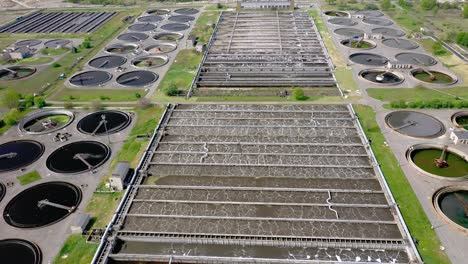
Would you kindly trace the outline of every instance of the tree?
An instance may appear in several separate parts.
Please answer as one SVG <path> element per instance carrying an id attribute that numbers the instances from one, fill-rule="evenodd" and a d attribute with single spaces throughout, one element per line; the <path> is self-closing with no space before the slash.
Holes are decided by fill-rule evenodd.
<path id="1" fill-rule="evenodd" d="M 23 106 L 26 108 L 32 107 L 34 104 L 34 96 L 32 95 L 26 95 L 24 98 L 23 102 Z"/>
<path id="2" fill-rule="evenodd" d="M 421 7 L 426 10 L 430 10 L 436 6 L 437 2 L 437 0 L 422 0 L 421 3 Z"/>
<path id="3" fill-rule="evenodd" d="M 3 118 L 4 122 L 8 125 L 13 125 L 17 123 L 20 118 L 20 110 L 19 112 L 18 108 L 12 108 L 9 112 L 5 114 Z"/>
<path id="4" fill-rule="evenodd" d="M 306 100 L 307 98 L 308 97 L 304 95 L 304 93 L 303 89 L 299 88 L 295 88 L 293 91 L 293 98 L 296 100 Z"/>
<path id="5" fill-rule="evenodd" d="M 42 97 L 35 97 L 34 100 L 34 105 L 39 108 L 42 108 L 46 106 L 46 102 L 44 98 Z"/>
<path id="6" fill-rule="evenodd" d="M 380 5 L 383 10 L 387 10 L 391 8 L 392 6 L 392 4 L 390 0 L 381 0 Z"/>
<path id="7" fill-rule="evenodd" d="M 8 108 L 11 109 L 19 107 L 20 103 L 21 95 L 17 92 L 14 90 L 11 89 L 7 90 L 1 98 L 1 101 L 3 106 Z"/>
<path id="8" fill-rule="evenodd" d="M 163 91 L 165 95 L 170 96 L 175 96 L 179 94 L 180 92 L 177 86 L 174 82 L 173 82 L 169 84 L 169 86 L 165 87 Z"/>

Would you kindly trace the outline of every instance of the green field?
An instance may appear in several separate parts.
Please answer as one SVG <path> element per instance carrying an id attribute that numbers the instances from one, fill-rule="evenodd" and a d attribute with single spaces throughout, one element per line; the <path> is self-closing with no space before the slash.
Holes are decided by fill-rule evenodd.
<path id="1" fill-rule="evenodd" d="M 453 153 L 449 152 L 445 154 L 445 159 L 447 162 L 448 166 L 443 168 L 437 167 L 433 160 L 441 157 L 442 151 L 438 149 L 427 149 L 423 150 L 414 150 L 412 157 L 413 161 L 417 166 L 426 171 L 433 174 L 446 177 L 450 177 L 454 178 L 461 177 L 468 175 L 468 162 L 461 157 Z"/>
<path id="2" fill-rule="evenodd" d="M 90 263 L 93 257 L 94 253 L 97 249 L 98 245 L 96 244 L 92 244 L 86 243 L 86 239 L 79 234 L 76 234 L 69 236 L 64 245 L 52 263 L 57 264 L 65 264 Z"/>
<path id="3" fill-rule="evenodd" d="M 435 89 L 431 89 L 423 87 L 418 87 L 416 88 L 404 88 L 406 89 L 398 88 L 370 88 L 366 90 L 368 95 L 375 99 L 383 101 L 408 100 L 416 100 L 447 99 L 454 99 L 455 97 L 459 97 L 468 98 L 468 87 L 443 88 Z"/>
<path id="4" fill-rule="evenodd" d="M 440 249 L 441 244 L 428 219 L 408 181 L 400 167 L 398 161 L 389 147 L 385 144 L 386 140 L 381 131 L 375 119 L 375 113 L 371 107 L 362 105 L 353 105 L 366 135 L 372 141 L 371 146 L 374 152 L 389 186 L 412 236 L 419 241 L 417 247 L 424 262 L 427 263 L 448 264 L 450 262 L 444 251 Z"/>
<path id="5" fill-rule="evenodd" d="M 220 12 L 214 11 L 208 11 L 201 13 L 201 14 L 197 20 L 190 34 L 198 37 L 198 40 L 207 44 L 209 41 L 214 30 L 214 27 L 220 15 Z"/>
<path id="6" fill-rule="evenodd" d="M 54 59 L 49 57 L 45 57 L 33 56 L 35 57 L 28 58 L 15 62 L 14 65 L 41 65 L 51 63 Z"/>
<path id="7" fill-rule="evenodd" d="M 105 102 L 114 102 L 137 101 L 138 99 L 138 93 L 143 98 L 147 93 L 147 91 L 140 89 L 135 90 L 119 89 L 72 89 L 63 87 L 47 99 L 68 102 L 83 102 L 100 101 L 105 104 Z"/>
<path id="8" fill-rule="evenodd" d="M 61 55 L 69 51 L 71 49 L 67 48 L 43 48 L 40 52 L 41 54 L 49 56 L 54 56 Z"/>

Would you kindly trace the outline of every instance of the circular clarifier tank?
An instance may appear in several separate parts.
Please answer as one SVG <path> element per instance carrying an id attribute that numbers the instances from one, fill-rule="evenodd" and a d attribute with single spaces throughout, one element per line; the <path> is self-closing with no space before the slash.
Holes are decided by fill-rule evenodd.
<path id="1" fill-rule="evenodd" d="M 83 133 L 95 136 L 100 136 L 113 134 L 121 131 L 127 127 L 131 123 L 131 119 L 129 115 L 121 111 L 111 110 L 105 110 L 92 113 L 86 116 L 79 121 L 77 125 L 78 130 Z"/>
<path id="2" fill-rule="evenodd" d="M 176 41 L 182 39 L 184 35 L 180 33 L 174 32 L 161 32 L 163 33 L 158 33 L 153 36 L 154 39 L 160 41 Z"/>
<path id="3" fill-rule="evenodd" d="M 407 152 L 407 158 L 411 165 L 415 166 L 420 171 L 428 175 L 440 178 L 441 177 L 452 180 L 462 180 L 468 178 L 468 162 L 466 154 L 456 149 L 444 145 L 432 144 L 419 144 L 411 147 Z"/>
<path id="4" fill-rule="evenodd" d="M 375 69 L 367 69 L 367 70 L 360 71 L 359 76 L 366 80 L 376 84 L 385 85 L 395 85 L 400 83 L 403 82 L 404 78 L 401 74 L 391 71 L 387 70 Z"/>
<path id="5" fill-rule="evenodd" d="M 465 207 L 468 203 L 468 186 L 448 186 L 437 191 L 433 196 L 433 205 L 438 214 L 447 222 L 455 226 L 464 232 L 468 232 L 468 208 Z"/>
<path id="6" fill-rule="evenodd" d="M 19 128 L 23 133 L 32 134 L 41 134 L 50 133 L 61 129 L 67 126 L 72 122 L 74 118 L 74 114 L 72 112 L 65 110 L 52 110 L 48 111 L 44 111 L 32 114 L 27 116 L 21 120 L 19 124 Z"/>
<path id="7" fill-rule="evenodd" d="M 395 58 L 401 63 L 417 65 L 424 66 L 431 66 L 436 64 L 437 60 L 432 57 L 428 55 L 417 53 L 400 53 L 395 55 Z"/>
<path id="8" fill-rule="evenodd" d="M 339 17 L 350 17 L 350 14 L 346 12 L 342 11 L 331 10 L 329 11 L 325 11 L 324 14 L 328 16 Z"/>
<path id="9" fill-rule="evenodd" d="M 177 46 L 175 43 L 167 43 L 162 42 L 152 45 L 149 46 L 144 49 L 145 51 L 146 52 L 150 54 L 162 54 L 171 52 L 175 50 L 176 50 Z"/>
<path id="10" fill-rule="evenodd" d="M 0 172 L 5 172 L 23 168 L 31 164 L 37 160 L 41 157 L 44 151 L 44 146 L 40 143 L 36 141 L 30 140 L 17 140 L 13 141 L 7 142 L 0 145 Z"/>
<path id="11" fill-rule="evenodd" d="M 113 44 L 106 47 L 105 50 L 106 52 L 116 54 L 127 54 L 132 52 L 138 49 L 138 45 L 131 43 L 124 43 L 122 44 Z"/>
<path id="12" fill-rule="evenodd" d="M 3 263 L 33 264 L 41 264 L 42 260 L 42 254 L 40 248 L 35 244 L 31 242 L 25 240 L 19 239 L 5 239 L 0 241 L 0 258 Z"/>
<path id="13" fill-rule="evenodd" d="M 138 18 L 137 20 L 138 22 L 147 23 L 156 23 L 161 21 L 165 19 L 162 16 L 158 15 L 150 15 L 148 16 L 143 16 Z"/>
<path id="14" fill-rule="evenodd" d="M 6 193 L 6 188 L 4 184 L 0 182 L 0 203 L 4 197 Z"/>
<path id="15" fill-rule="evenodd" d="M 114 55 L 110 55 L 108 56 L 104 56 L 93 59 L 89 62 L 90 66 L 95 68 L 102 69 L 115 68 L 120 66 L 126 63 L 127 59 L 121 56 Z"/>
<path id="16" fill-rule="evenodd" d="M 79 142 L 74 142 L 61 147 L 54 151 L 48 158 L 46 162 L 47 167 L 52 171 L 59 173 L 70 174 L 82 173 L 96 169 L 105 163 L 111 155 L 110 148 L 104 144 L 96 141 L 77 141 Z"/>
<path id="17" fill-rule="evenodd" d="M 166 9 L 151 9 L 153 10 L 149 10 L 145 13 L 149 14 L 154 15 L 165 15 L 170 13 L 170 10 Z"/>
<path id="18" fill-rule="evenodd" d="M 378 27 L 380 28 L 376 28 L 372 29 L 372 33 L 375 34 L 381 34 L 386 37 L 393 37 L 393 38 L 397 37 L 401 37 L 405 35 L 405 32 L 400 30 L 386 27 Z"/>
<path id="19" fill-rule="evenodd" d="M 15 47 L 31 47 L 39 45 L 43 42 L 42 41 L 37 39 L 28 39 L 26 40 L 22 40 L 15 43 Z"/>
<path id="20" fill-rule="evenodd" d="M 124 86 L 135 87 L 143 87 L 147 86 L 151 84 L 157 80 L 159 76 L 153 72 L 140 70 L 138 71 L 134 71 L 125 73 L 119 76 L 116 81 L 120 84 Z"/>
<path id="21" fill-rule="evenodd" d="M 411 71 L 411 76 L 412 76 L 417 79 L 426 83 L 435 84 L 439 84 L 448 85 L 453 84 L 457 82 L 457 80 L 456 76 L 438 71 L 424 69 L 420 68 L 421 69 L 416 69 Z"/>
<path id="22" fill-rule="evenodd" d="M 117 39 L 128 42 L 137 42 L 142 41 L 148 38 L 148 35 L 141 33 L 134 32 L 132 33 L 126 33 L 118 36 Z"/>
<path id="23" fill-rule="evenodd" d="M 329 23 L 336 25 L 347 26 L 353 26 L 357 24 L 358 23 L 349 18 L 344 18 L 338 17 L 336 18 L 332 18 L 328 20 L 328 24 Z"/>
<path id="24" fill-rule="evenodd" d="M 451 120 L 452 122 L 456 127 L 468 130 L 468 111 L 459 111 L 452 115 Z"/>
<path id="25" fill-rule="evenodd" d="M 381 18 L 369 17 L 371 18 L 364 18 L 362 21 L 363 23 L 372 25 L 383 26 L 388 26 L 393 24 L 393 22 L 387 19 Z"/>
<path id="26" fill-rule="evenodd" d="M 169 60 L 167 56 L 165 55 L 154 55 L 152 56 L 145 56 L 137 58 L 132 61 L 132 65 L 136 67 L 149 68 L 153 68 L 160 67 L 166 64 Z"/>
<path id="27" fill-rule="evenodd" d="M 189 28 L 189 25 L 180 23 L 169 23 L 164 25 L 163 26 L 162 24 L 161 29 L 168 31 L 173 31 L 178 32 L 176 31 L 181 31 L 185 30 Z"/>
<path id="28" fill-rule="evenodd" d="M 5 220 L 9 225 L 20 228 L 38 228 L 56 223 L 73 213 L 81 201 L 82 195 L 79 188 L 72 184 L 64 182 L 46 182 L 29 188 L 21 192 L 10 201 L 5 208 L 3 215 Z"/>
<path id="29" fill-rule="evenodd" d="M 350 55 L 349 58 L 352 62 L 364 65 L 375 66 L 381 66 L 385 65 L 388 61 L 389 60 L 385 57 L 377 54 L 367 53 L 357 53 Z"/>
<path id="30" fill-rule="evenodd" d="M 334 31 L 334 33 L 340 35 L 350 37 L 360 36 L 364 34 L 364 31 L 360 29 L 354 28 L 339 28 Z"/>
<path id="31" fill-rule="evenodd" d="M 344 46 L 345 46 L 349 48 L 360 49 L 366 50 L 367 49 L 372 49 L 376 47 L 376 44 L 373 42 L 369 40 L 348 39 L 347 39 L 340 41 L 340 43 Z"/>
<path id="32" fill-rule="evenodd" d="M 179 9 L 176 9 L 174 12 L 178 14 L 187 15 L 194 15 L 198 13 L 199 11 L 197 9 L 191 8 L 183 8 Z"/>
<path id="33" fill-rule="evenodd" d="M 419 47 L 419 45 L 415 42 L 406 39 L 398 38 L 390 38 L 382 40 L 382 43 L 386 46 L 394 48 L 402 49 L 407 50 L 415 49 Z"/>
<path id="34" fill-rule="evenodd" d="M 381 11 L 375 10 L 359 10 L 361 11 L 356 11 L 355 15 L 362 15 L 366 17 L 380 17 L 384 15 Z"/>
<path id="35" fill-rule="evenodd" d="M 196 18 L 192 16 L 182 15 L 175 15 L 168 18 L 169 21 L 177 22 L 181 23 L 185 23 L 193 21 Z"/>
<path id="36" fill-rule="evenodd" d="M 154 30 L 157 26 L 153 24 L 149 23 L 137 23 L 132 25 L 127 29 L 140 32 L 144 32 Z"/>
<path id="37" fill-rule="evenodd" d="M 9 67 L 0 69 L 0 81 L 10 81 L 22 79 L 28 77 L 32 75 L 36 72 L 36 68 L 28 66 L 11 66 L 13 67 Z"/>
<path id="38" fill-rule="evenodd" d="M 445 131 L 445 127 L 442 122 L 435 118 L 429 115 L 420 112 L 412 111 L 395 111 L 390 113 L 385 117 L 385 121 L 388 126 L 395 131 L 404 135 L 419 138 L 435 138 L 444 135 Z"/>
<path id="39" fill-rule="evenodd" d="M 55 40 L 50 40 L 45 42 L 44 45 L 45 47 L 50 48 L 59 48 L 69 44 L 72 41 L 65 39 L 53 39 Z"/>
<path id="40" fill-rule="evenodd" d="M 70 78 L 70 83 L 76 86 L 99 86 L 111 80 L 113 75 L 109 73 L 104 71 L 87 71 L 85 72 L 79 73 Z"/>

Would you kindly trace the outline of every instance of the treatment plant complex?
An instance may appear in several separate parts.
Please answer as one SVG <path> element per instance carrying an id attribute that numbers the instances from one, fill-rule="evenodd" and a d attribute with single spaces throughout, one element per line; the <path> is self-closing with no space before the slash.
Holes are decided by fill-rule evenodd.
<path id="1" fill-rule="evenodd" d="M 430 0 L 379 1 L 279 0 L 165 1 L 101 0 L 47 0 L 43 1 L 5 0 L 0 6 L 0 263 L 41 264 L 163 264 L 321 263 L 462 264 L 468 259 L 468 44 L 468 4 Z"/>

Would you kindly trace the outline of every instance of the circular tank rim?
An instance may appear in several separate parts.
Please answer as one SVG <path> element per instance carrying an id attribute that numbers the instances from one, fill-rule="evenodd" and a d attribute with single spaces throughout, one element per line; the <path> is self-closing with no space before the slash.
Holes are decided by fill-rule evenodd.
<path id="1" fill-rule="evenodd" d="M 164 16 L 166 15 L 162 15 L 146 14 L 146 13 L 142 15 L 137 18 L 136 19 L 136 23 L 147 23 L 156 24 L 161 22 L 165 20 Z M 158 16 L 162 17 L 162 19 L 157 21 L 141 21 L 141 19 L 148 17 L 153 17 L 151 16 L 158 17 Z"/>
<path id="2" fill-rule="evenodd" d="M 146 14 L 150 15 L 156 13 L 157 11 L 161 11 L 166 12 L 165 14 L 161 14 L 161 15 L 165 15 L 170 13 L 172 12 L 168 9 L 162 9 L 156 8 L 158 9 L 152 9 L 145 11 L 145 15 Z"/>
<path id="3" fill-rule="evenodd" d="M 2 190 L 2 192 L 0 192 L 0 202 L 2 201 L 6 194 L 6 190 L 7 190 L 5 185 L 1 182 L 0 183 L 0 190 Z"/>
<path id="4" fill-rule="evenodd" d="M 458 77 L 452 73 L 439 71 L 437 70 L 433 70 L 429 69 L 430 72 L 433 72 L 445 74 L 452 78 L 453 80 L 452 82 L 448 83 L 432 83 L 423 81 L 419 79 L 418 79 L 414 76 L 417 71 L 421 71 L 423 69 L 421 68 L 417 68 L 412 70 L 411 70 L 409 74 L 413 79 L 422 83 L 434 86 L 449 86 L 454 84 L 458 82 Z"/>
<path id="5" fill-rule="evenodd" d="M 371 29 L 371 33 L 376 34 L 382 34 L 384 37 L 389 38 L 400 38 L 406 35 L 407 34 L 405 31 L 386 26 L 378 26 L 378 27 Z M 373 32 L 376 30 L 383 30 L 381 29 L 389 30 L 389 29 L 394 31 L 394 32 L 399 34 L 394 34 L 397 36 L 391 35 L 389 35 L 385 33 L 377 32 Z"/>
<path id="6" fill-rule="evenodd" d="M 327 23 L 335 26 L 345 26 L 350 27 L 355 26 L 359 23 L 357 22 L 352 20 L 351 18 L 347 17 L 332 17 L 328 19 L 327 18 Z M 339 18 L 344 19 L 350 19 L 348 20 L 352 23 L 350 24 L 345 24 L 345 25 L 333 23 L 331 22 L 330 21 L 334 19 L 341 19 Z"/>
<path id="7" fill-rule="evenodd" d="M 108 145 L 98 141 L 94 140 L 78 140 L 80 141 L 71 142 L 67 144 L 61 146 L 53 150 L 49 155 L 46 160 L 46 161 L 45 165 L 47 169 L 55 173 L 63 174 L 68 175 L 75 175 L 84 173 L 95 170 L 96 169 L 102 166 L 108 161 L 111 156 L 111 149 Z M 47 165 L 49 158 L 57 151 L 63 147 L 73 144 L 78 143 L 84 143 L 82 142 L 93 143 L 98 144 L 102 146 L 107 150 L 107 154 L 105 158 L 97 165 L 90 169 L 89 168 L 85 170 L 77 172 L 66 172 L 60 171 L 60 172 L 50 169 Z"/>
<path id="8" fill-rule="evenodd" d="M 77 209 L 80 204 L 82 200 L 82 195 L 83 197 L 82 191 L 79 187 L 72 183 L 63 181 L 47 181 L 49 182 L 44 182 L 28 187 L 24 189 L 13 197 L 13 198 L 9 200 L 7 204 L 3 210 L 3 217 L 6 223 L 11 226 L 16 228 L 32 230 L 30 229 L 38 229 L 53 225 L 61 221 L 69 216 L 75 212 L 69 212 L 62 217 L 50 223 L 44 225 L 32 227 L 25 227 L 14 225 L 13 225 L 8 221 L 5 219 L 6 215 L 6 212 L 12 202 L 16 200 L 18 196 L 28 191 L 33 188 L 38 188 L 36 187 L 41 186 L 53 183 L 54 184 L 59 184 L 68 186 L 72 188 L 76 191 L 78 195 L 78 199 L 76 207 Z"/>
<path id="9" fill-rule="evenodd" d="M 162 54 L 160 55 L 147 55 L 138 57 L 134 59 L 130 62 L 132 66 L 136 69 L 149 69 L 161 67 L 165 65 L 169 62 L 169 59 L 167 55 Z M 143 58 L 160 58 L 164 60 L 164 63 L 158 65 L 150 66 L 138 66 L 134 64 L 136 60 L 142 59 Z"/>
<path id="10" fill-rule="evenodd" d="M 380 17 L 375 17 L 371 16 L 369 17 L 365 17 L 360 21 L 364 24 L 370 26 L 378 26 L 382 27 L 385 26 L 385 27 L 389 26 L 394 25 L 394 22 L 392 20 Z M 379 19 L 384 20 L 390 22 L 390 24 L 381 25 L 379 24 L 374 24 L 363 21 L 367 19 Z"/>
<path id="11" fill-rule="evenodd" d="M 20 132 L 33 135 L 37 135 L 46 134 L 57 131 L 66 127 L 74 121 L 75 116 L 73 112 L 66 110 L 62 109 L 58 109 L 56 110 L 49 110 L 37 112 L 31 114 L 26 116 L 21 119 L 18 125 L 18 128 Z M 33 119 L 34 119 L 42 117 L 49 115 L 66 115 L 70 118 L 69 121 L 62 126 L 58 128 L 55 128 L 46 132 L 33 132 L 27 131 L 24 129 L 24 125 Z"/>
<path id="12" fill-rule="evenodd" d="M 461 226 L 453 221 L 448 217 L 445 214 L 440 207 L 438 200 L 443 195 L 450 192 L 461 191 L 468 191 L 468 186 L 464 185 L 450 185 L 441 188 L 436 191 L 432 196 L 432 206 L 433 208 L 441 219 L 450 226 L 459 230 L 466 234 L 468 234 L 468 229 Z"/>
<path id="13" fill-rule="evenodd" d="M 438 119 L 437 118 L 425 113 L 420 112 L 411 110 L 396 110 L 398 111 L 393 111 L 389 113 L 386 115 L 384 120 L 387 127 L 398 133 L 405 136 L 416 139 L 432 139 L 443 136 L 446 132 L 446 128 L 444 124 Z M 438 136 L 424 137 L 419 137 L 413 136 L 403 133 L 398 130 L 394 130 L 392 126 L 389 123 L 388 119 L 389 119 L 391 114 L 396 112 L 409 112 L 421 114 L 426 116 L 436 121 L 440 124 L 441 124 L 443 129 L 437 134 L 436 135 Z"/>
<path id="14" fill-rule="evenodd" d="M 132 120 L 131 116 L 127 113 L 123 111 L 115 110 L 102 110 L 90 113 L 89 113 L 80 119 L 77 124 L 77 129 L 79 132 L 87 135 L 91 135 L 92 134 L 85 131 L 83 131 L 80 125 L 82 121 L 83 120 L 89 116 L 97 113 L 108 112 L 115 112 L 127 116 L 127 120 L 129 121 L 117 131 L 111 134 L 113 134 L 119 132 L 125 129 L 131 124 Z M 98 134 L 93 136 L 97 137 L 102 136 L 107 136 L 107 134 Z"/>
<path id="15" fill-rule="evenodd" d="M 341 34 L 336 32 L 336 31 L 341 30 L 356 30 L 361 31 L 363 32 L 358 34 L 365 34 L 365 31 L 359 28 L 353 27 L 355 28 L 351 27 L 348 27 L 344 26 L 346 27 L 341 27 L 337 28 L 332 31 L 334 35 L 335 34 L 339 36 L 344 37 L 348 39 L 354 35 L 345 34 Z"/>
<path id="16" fill-rule="evenodd" d="M 149 35 L 143 32 L 133 31 L 131 32 L 125 32 L 120 34 L 115 38 L 118 40 L 123 42 L 124 43 L 137 43 L 143 40 L 145 40 L 149 38 Z M 146 37 L 138 40 L 132 39 L 134 40 L 128 40 L 120 39 L 119 37 L 126 35 L 130 35 L 134 34 L 142 34 Z"/>
<path id="17" fill-rule="evenodd" d="M 36 256 L 36 260 L 34 264 L 40 264 L 42 261 L 42 252 L 39 246 L 35 243 L 28 240 L 16 238 L 8 238 L 4 239 L 1 239 L 0 242 L 10 242 L 10 241 L 14 242 L 18 242 L 24 244 L 29 247 L 33 250 Z"/>
<path id="18" fill-rule="evenodd" d="M 359 65 L 370 66 L 376 67 L 381 66 L 383 66 L 387 64 L 389 60 L 388 58 L 382 55 L 373 53 L 363 52 L 355 52 L 357 53 L 353 53 L 348 56 L 348 59 L 352 62 Z M 352 60 L 351 59 L 352 56 L 356 56 L 359 55 L 369 55 L 381 57 L 386 59 L 385 63 L 377 65 L 368 64 L 364 64 L 356 62 Z"/>
<path id="19" fill-rule="evenodd" d="M 467 130 L 462 127 L 464 126 L 459 125 L 457 121 L 456 120 L 457 118 L 463 116 L 467 116 L 468 118 L 468 111 L 459 111 L 455 113 L 451 116 L 451 122 L 458 128 L 462 128 L 460 129 Z"/>
<path id="20" fill-rule="evenodd" d="M 8 143 L 22 141 L 30 142 L 40 147 L 40 153 L 35 159 L 30 161 L 30 162 L 23 164 L 22 166 L 11 169 L 5 170 L 0 170 L 0 173 L 2 173 L 14 171 L 19 169 L 24 168 L 32 164 L 40 159 L 43 155 L 45 151 L 45 146 L 40 142 L 35 140 L 29 139 L 19 139 L 17 140 L 13 140 L 4 142 L 0 144 L 0 146 L 1 146 Z"/>
<path id="21" fill-rule="evenodd" d="M 374 85 L 377 84 L 385 86 L 391 86 L 400 84 L 404 82 L 405 80 L 404 76 L 402 73 L 390 70 L 386 70 L 388 71 L 400 78 L 400 81 L 395 83 L 383 83 L 373 82 L 367 79 L 362 76 L 365 72 L 380 71 L 385 71 L 385 69 L 373 68 L 369 69 L 367 69 L 361 70 L 358 74 L 359 77 L 363 80 L 369 83 Z"/>
<path id="22" fill-rule="evenodd" d="M 24 68 L 31 69 L 32 71 L 31 73 L 25 76 L 19 78 L 4 80 L 0 80 L 3 81 L 15 81 L 23 79 L 30 77 L 36 73 L 37 69 L 36 67 L 30 66 L 13 66 L 9 67 L 5 67 L 8 69 L 12 69 L 13 67 L 13 70 Z M 5 69 L 3 68 L 4 69 L 0 69 L 1 70 Z"/>
<path id="23" fill-rule="evenodd" d="M 322 12 L 322 14 L 328 17 L 333 18 L 338 17 L 340 16 L 331 16 L 325 13 L 330 12 L 337 12 L 346 14 L 348 16 L 343 17 L 346 18 L 350 18 L 351 16 L 351 14 L 350 13 L 346 11 L 336 10 L 329 10 Z"/>
<path id="24" fill-rule="evenodd" d="M 171 40 L 162 40 L 155 38 L 159 35 L 178 35 L 179 37 L 178 39 L 174 40 L 172 40 L 174 42 L 176 42 L 181 39 L 184 38 L 184 34 L 179 32 L 171 31 L 166 31 L 162 32 L 158 32 L 151 37 L 156 41 L 167 42 L 171 41 Z"/>
<path id="25" fill-rule="evenodd" d="M 90 87 L 101 86 L 112 80 L 113 76 L 113 74 L 108 72 L 104 70 L 97 70 L 93 69 L 91 70 L 87 70 L 75 73 L 75 74 L 68 79 L 68 82 L 71 86 L 80 88 L 85 87 Z M 73 84 L 70 80 L 74 77 L 78 75 L 87 72 L 103 72 L 107 74 L 108 75 L 108 79 L 103 82 L 101 82 L 98 84 L 83 85 L 79 85 Z"/>
<path id="26" fill-rule="evenodd" d="M 424 175 L 432 177 L 436 179 L 441 180 L 456 182 L 464 181 L 468 179 L 468 175 L 457 177 L 446 177 L 430 173 L 422 169 L 414 163 L 411 157 L 412 152 L 416 150 L 433 149 L 435 149 L 442 150 L 443 146 L 444 145 L 432 143 L 420 143 L 422 144 L 418 144 L 410 146 L 406 152 L 406 158 L 409 164 L 419 172 Z M 455 154 L 468 161 L 468 157 L 461 151 L 451 147 L 447 147 L 447 151 Z"/>
<path id="27" fill-rule="evenodd" d="M 146 53 L 149 55 L 153 55 L 166 54 L 175 51 L 178 47 L 178 45 L 174 43 L 170 42 L 159 42 L 156 44 L 152 44 L 148 46 L 143 49 L 145 53 Z M 163 52 L 156 53 L 152 53 L 149 51 L 148 50 L 156 47 L 160 45 L 163 46 L 171 46 L 171 50 Z"/>
<path id="28" fill-rule="evenodd" d="M 430 67 L 435 65 L 439 63 L 438 62 L 437 59 L 432 56 L 425 54 L 417 52 L 411 52 L 406 51 L 398 53 L 397 53 L 393 56 L 397 62 L 398 61 L 397 56 L 401 55 L 414 54 L 421 55 L 429 57 L 433 59 L 433 63 L 432 63 L 429 65 L 422 65 L 425 67 Z M 416 64 L 411 63 L 407 63 L 410 64 L 414 65 Z M 419 67 L 418 69 L 420 69 Z M 413 69 L 412 71 L 414 71 Z"/>
<path id="29" fill-rule="evenodd" d="M 54 41 L 67 42 L 63 44 L 62 43 L 61 47 L 68 45 L 71 43 L 72 43 L 72 41 L 68 39 L 52 39 L 48 40 L 43 43 L 44 47 L 53 48 L 55 47 L 53 46 L 47 46 L 47 44 L 52 42 Z"/>
<path id="30" fill-rule="evenodd" d="M 116 78 L 115 82 L 122 87 L 128 88 L 141 89 L 142 89 L 151 85 L 156 82 L 160 78 L 159 74 L 156 73 L 151 71 L 140 68 L 135 68 L 135 70 L 125 72 L 116 77 Z M 144 85 L 139 86 L 127 85 L 122 84 L 117 81 L 118 78 L 125 74 L 133 73 L 135 72 L 139 72 L 141 71 L 146 71 L 152 73 L 155 78 L 155 79 L 148 83 Z"/>
<path id="31" fill-rule="evenodd" d="M 148 35 L 148 34 L 144 32 L 150 32 L 156 30 L 158 26 L 157 27 L 156 22 L 138 22 L 128 26 L 130 27 L 126 28 L 132 32 L 127 32 L 130 33 L 142 33 Z M 143 26 L 149 25 L 154 26 L 154 28 L 147 30 L 142 30 L 144 31 L 132 29 L 131 27 L 139 25 L 145 25 Z"/>
<path id="32" fill-rule="evenodd" d="M 126 46 L 130 46 L 134 47 L 134 50 L 136 50 L 138 49 L 138 45 L 132 42 L 124 42 L 122 43 L 117 43 L 111 44 L 107 46 L 104 48 L 104 52 L 107 54 L 112 55 L 120 54 L 120 55 L 124 54 L 128 54 L 133 52 L 133 50 L 128 52 L 121 53 L 117 53 L 108 51 L 108 49 L 113 48 L 117 48 L 115 47 L 119 45 Z"/>
<path id="33" fill-rule="evenodd" d="M 33 47 L 39 45 L 43 43 L 43 41 L 39 39 L 21 39 L 23 40 L 19 40 L 13 44 L 16 47 L 18 43 L 32 41 L 34 41 L 32 42 L 36 44 L 30 45 L 21 45 L 17 47 L 27 47 L 25 46 Z"/>
<path id="34" fill-rule="evenodd" d="M 421 46 L 417 43 L 408 39 L 406 39 L 399 37 L 393 37 L 389 38 L 385 38 L 381 40 L 381 43 L 385 46 L 391 48 L 402 50 L 412 50 L 416 49 Z M 406 40 L 414 44 L 417 44 L 413 47 L 408 49 L 406 49 L 399 47 L 393 47 L 385 44 L 385 42 L 393 39 L 395 39 Z"/>
<path id="35" fill-rule="evenodd" d="M 92 68 L 95 69 L 113 69 L 119 67 L 123 65 L 127 62 L 127 58 L 123 57 L 125 56 L 116 55 L 112 53 L 110 54 L 101 56 L 92 58 L 92 59 L 88 61 L 87 65 Z M 91 62 L 104 57 L 114 57 L 112 56 L 119 57 L 123 58 L 124 62 L 121 65 L 113 67 L 105 68 L 106 67 L 102 68 L 96 67 L 91 65 Z"/>
<path id="36" fill-rule="evenodd" d="M 371 47 L 367 48 L 358 48 L 346 46 L 343 42 L 353 40 L 348 38 L 346 39 L 344 39 L 340 41 L 340 44 L 347 48 L 358 51 L 359 50 L 369 50 L 373 49 L 377 47 L 377 43 L 373 41 L 369 40 L 363 40 L 363 42 L 366 42 L 372 45 Z"/>
<path id="37" fill-rule="evenodd" d="M 165 32 L 171 32 L 169 33 L 178 32 L 182 32 L 187 30 L 190 29 L 190 23 L 185 23 L 169 21 L 169 23 L 166 23 L 160 26 L 160 30 L 163 30 Z M 167 25 L 171 25 L 172 24 L 179 24 L 187 26 L 188 28 L 176 31 L 173 29 L 164 29 L 163 27 Z"/>

